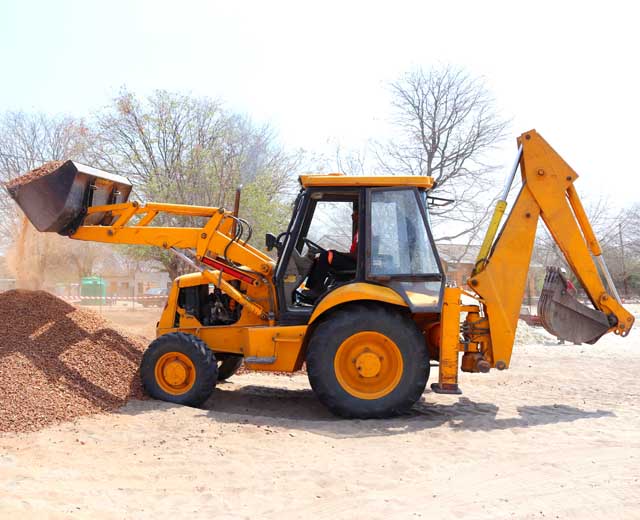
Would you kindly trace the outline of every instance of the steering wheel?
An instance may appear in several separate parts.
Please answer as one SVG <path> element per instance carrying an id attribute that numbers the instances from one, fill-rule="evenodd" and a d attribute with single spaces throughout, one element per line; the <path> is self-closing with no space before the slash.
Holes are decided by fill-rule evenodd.
<path id="1" fill-rule="evenodd" d="M 303 242 L 308 246 L 312 253 L 322 253 L 327 251 L 326 249 L 320 246 L 314 242 L 307 238 L 303 238 Z"/>

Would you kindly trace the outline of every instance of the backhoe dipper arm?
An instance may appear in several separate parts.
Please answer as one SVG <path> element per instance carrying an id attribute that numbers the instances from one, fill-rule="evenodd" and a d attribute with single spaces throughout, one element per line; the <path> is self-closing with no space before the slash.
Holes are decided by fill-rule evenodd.
<path id="1" fill-rule="evenodd" d="M 539 217 L 541 217 L 596 309 L 585 308 L 576 310 L 566 307 L 566 312 L 576 314 L 577 318 L 588 320 L 604 320 L 603 330 L 593 341 L 607 331 L 626 336 L 634 323 L 634 317 L 622 306 L 602 258 L 602 252 L 573 184 L 578 176 L 573 170 L 536 131 L 532 130 L 521 135 L 517 140 L 522 152 L 519 160 L 523 184 L 515 203 L 498 237 L 494 243 L 491 229 L 486 243 L 490 245 L 479 258 L 474 271 L 468 283 L 480 298 L 481 305 L 488 320 L 489 335 L 482 353 L 491 366 L 503 369 L 509 365 Z"/>

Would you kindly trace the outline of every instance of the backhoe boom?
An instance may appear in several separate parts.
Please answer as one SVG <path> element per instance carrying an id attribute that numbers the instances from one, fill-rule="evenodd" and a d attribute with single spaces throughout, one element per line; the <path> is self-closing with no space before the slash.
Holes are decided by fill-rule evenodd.
<path id="1" fill-rule="evenodd" d="M 476 294 L 479 314 L 469 313 L 463 326 L 463 338 L 448 339 L 457 343 L 455 348 L 443 345 L 441 349 L 441 378 L 435 389 L 455 388 L 457 377 L 449 367 L 458 365 L 442 356 L 457 356 L 458 351 L 464 351 L 462 369 L 475 372 L 482 371 L 483 362 L 501 370 L 509 366 L 539 218 L 543 220 L 563 255 L 593 304 L 593 309 L 584 306 L 568 294 L 565 278 L 550 273 L 541 298 L 547 316 L 542 316 L 543 321 L 552 322 L 563 339 L 594 342 L 607 331 L 626 337 L 634 323 L 634 317 L 622 306 L 603 259 L 602 252 L 573 184 L 579 176 L 536 131 L 524 132 L 518 139 L 522 187 L 511 211 L 497 239 L 493 240 L 499 217 L 495 218 L 468 284 Z M 445 300 L 450 306 L 460 306 L 461 289 L 445 289 L 452 292 Z M 443 328 L 454 319 L 457 310 L 443 308 Z M 497 209 L 496 214 L 503 212 L 506 192 Z"/>

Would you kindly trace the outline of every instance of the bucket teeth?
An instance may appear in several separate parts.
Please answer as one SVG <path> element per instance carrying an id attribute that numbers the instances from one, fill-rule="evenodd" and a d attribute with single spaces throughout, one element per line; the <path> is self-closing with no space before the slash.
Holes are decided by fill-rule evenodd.
<path id="1" fill-rule="evenodd" d="M 558 338 L 576 343 L 595 343 L 611 327 L 606 315 L 602 312 L 582 304 L 567 290 L 567 280 L 558 267 L 547 267 L 547 272 L 538 305 L 538 314 L 545 329 Z"/>

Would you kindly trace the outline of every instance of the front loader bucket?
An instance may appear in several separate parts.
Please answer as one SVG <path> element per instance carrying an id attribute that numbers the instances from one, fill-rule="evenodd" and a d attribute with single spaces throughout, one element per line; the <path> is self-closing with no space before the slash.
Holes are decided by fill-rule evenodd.
<path id="1" fill-rule="evenodd" d="M 62 235 L 72 235 L 80 225 L 107 225 L 113 223 L 114 217 L 108 212 L 99 212 L 86 216 L 87 209 L 92 206 L 123 203 L 127 201 L 132 187 L 131 183 L 124 177 L 106 172 L 69 160 L 65 162 L 48 163 L 33 171 L 6 184 L 7 190 L 37 230 L 43 232 L 56 232 Z"/>
<path id="2" fill-rule="evenodd" d="M 574 343 L 595 343 L 611 326 L 607 317 L 603 312 L 586 306 L 579 302 L 573 294 L 568 290 L 567 280 L 557 267 L 548 267 L 538 306 L 538 314 L 545 329 L 560 339 L 570 341 Z"/>

